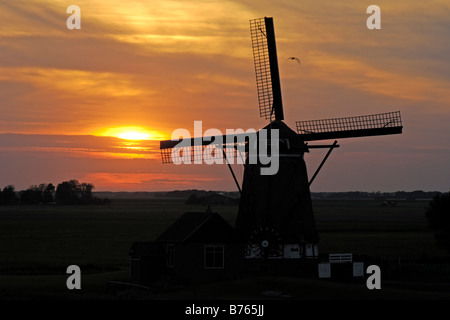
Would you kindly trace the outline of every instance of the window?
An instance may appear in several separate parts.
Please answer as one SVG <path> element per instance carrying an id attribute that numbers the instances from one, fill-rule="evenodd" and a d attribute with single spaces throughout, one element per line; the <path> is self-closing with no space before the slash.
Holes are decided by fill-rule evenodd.
<path id="1" fill-rule="evenodd" d="M 174 245 L 172 244 L 168 244 L 166 248 L 167 252 L 167 267 L 174 267 Z"/>
<path id="2" fill-rule="evenodd" d="M 204 265 L 205 269 L 217 269 L 224 268 L 224 246 L 205 246 L 204 249 Z"/>

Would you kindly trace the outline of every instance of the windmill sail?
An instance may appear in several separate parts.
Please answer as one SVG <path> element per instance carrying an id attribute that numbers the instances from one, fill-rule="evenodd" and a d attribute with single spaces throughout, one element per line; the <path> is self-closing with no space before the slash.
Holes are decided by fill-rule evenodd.
<path id="1" fill-rule="evenodd" d="M 281 93 L 281 89 L 278 66 L 276 45 L 274 32 L 273 19 L 265 17 L 265 18 L 250 20 L 250 27 L 257 86 L 258 97 L 260 112 L 260 116 L 265 118 L 266 120 L 270 120 L 274 117 L 275 120 L 284 120 Z"/>
<path id="2" fill-rule="evenodd" d="M 328 119 L 305 121 L 297 121 L 296 124 L 298 134 L 302 137 L 303 141 L 307 141 L 333 139 L 381 135 L 398 134 L 402 133 L 402 124 L 400 112 L 393 112 L 361 116 Z"/>
<path id="3" fill-rule="evenodd" d="M 219 158 L 223 158 L 232 163 L 244 163 L 248 153 L 248 144 L 252 139 L 256 139 L 257 133 L 234 134 L 212 137 L 200 137 L 187 139 L 187 141 L 179 140 L 170 140 L 160 141 L 160 147 L 162 163 L 180 163 L 185 162 L 194 163 L 211 160 Z"/>

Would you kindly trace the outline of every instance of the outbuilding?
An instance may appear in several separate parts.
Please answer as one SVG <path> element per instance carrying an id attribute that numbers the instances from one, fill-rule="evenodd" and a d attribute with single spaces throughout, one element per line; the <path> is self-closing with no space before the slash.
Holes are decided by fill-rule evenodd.
<path id="1" fill-rule="evenodd" d="M 131 261 L 131 282 L 137 284 L 148 285 L 162 276 L 169 276 L 173 281 L 183 283 L 210 280 L 226 279 L 232 277 L 239 269 L 242 252 L 242 245 L 239 245 L 234 229 L 219 214 L 212 212 L 188 212 L 183 215 L 167 229 L 154 242 L 136 242 L 132 244 L 129 254 Z"/>

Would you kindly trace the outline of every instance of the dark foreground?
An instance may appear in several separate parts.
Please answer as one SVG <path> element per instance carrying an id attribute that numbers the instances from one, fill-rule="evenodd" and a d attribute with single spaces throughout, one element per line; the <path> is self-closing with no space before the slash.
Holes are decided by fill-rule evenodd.
<path id="1" fill-rule="evenodd" d="M 377 201 L 314 201 L 314 209 L 320 236 L 320 249 L 322 253 L 350 253 L 368 255 L 380 261 L 382 271 L 381 290 L 368 290 L 364 279 L 350 282 L 342 282 L 289 276 L 277 274 L 247 276 L 214 283 L 202 283 L 180 286 L 164 286 L 156 290 L 123 290 L 110 282 L 127 282 L 129 278 L 129 262 L 128 251 L 133 241 L 151 241 L 186 211 L 205 210 L 201 205 L 185 205 L 184 200 L 168 199 L 135 200 L 114 200 L 111 204 L 102 206 L 0 206 L 0 299 L 87 299 L 121 299 L 208 300 L 212 299 L 229 300 L 279 300 L 288 301 L 302 299 L 450 299 L 450 260 L 446 253 L 438 249 L 424 215 L 427 202 L 399 202 L 396 207 L 382 207 Z M 70 265 L 78 265 L 81 269 L 81 290 L 68 290 L 66 286 L 66 268 Z M 215 210 L 233 225 L 237 206 L 212 206 Z"/>

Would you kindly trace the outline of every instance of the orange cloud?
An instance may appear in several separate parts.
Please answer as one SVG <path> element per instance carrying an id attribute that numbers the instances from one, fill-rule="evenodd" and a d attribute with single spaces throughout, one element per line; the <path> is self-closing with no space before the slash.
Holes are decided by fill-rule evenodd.
<path id="1" fill-rule="evenodd" d="M 357 89 L 371 93 L 412 100 L 433 100 L 439 102 L 450 101 L 450 81 L 423 76 L 399 72 L 373 67 L 370 63 L 348 58 L 344 56 L 331 55 L 323 52 L 312 52 L 307 69 L 307 77 L 333 83 L 343 86 Z"/>
<path id="2" fill-rule="evenodd" d="M 135 96 L 143 94 L 144 90 L 138 88 L 138 82 L 134 81 L 132 75 L 122 74 L 116 74 L 108 72 L 101 72 L 78 70 L 47 68 L 23 67 L 0 67 L 0 81 L 27 82 L 38 88 L 44 88 L 50 91 L 55 90 L 68 93 L 99 97 Z M 146 95 L 152 92 L 145 89 Z"/>
<path id="3" fill-rule="evenodd" d="M 159 141 L 149 140 L 131 142 L 116 138 L 107 137 L 85 136 L 58 136 L 44 135 L 40 136 L 28 135 L 18 135 L 11 134 L 7 135 L 0 135 L 0 150 L 6 152 L 37 154 L 47 154 L 53 157 L 62 157 L 100 159 L 145 159 L 160 160 Z"/>
<path id="4" fill-rule="evenodd" d="M 215 181 L 220 181 L 219 179 L 210 177 L 203 177 L 197 174 L 187 174 L 153 173 L 116 173 L 100 172 L 86 175 L 83 177 L 83 181 L 91 181 L 95 182 L 96 190 L 127 191 L 141 191 L 145 190 L 158 191 L 162 191 L 171 190 L 179 188 L 193 188 L 207 184 L 214 184 Z"/>

